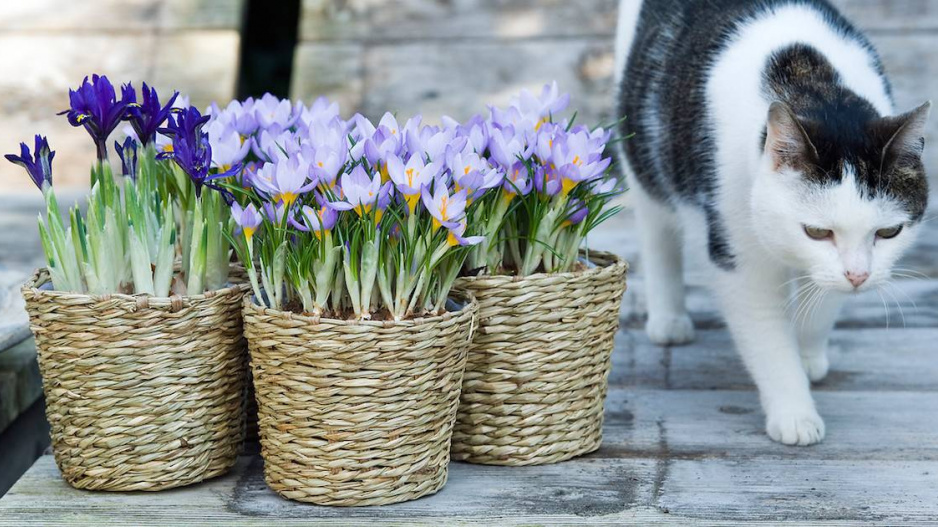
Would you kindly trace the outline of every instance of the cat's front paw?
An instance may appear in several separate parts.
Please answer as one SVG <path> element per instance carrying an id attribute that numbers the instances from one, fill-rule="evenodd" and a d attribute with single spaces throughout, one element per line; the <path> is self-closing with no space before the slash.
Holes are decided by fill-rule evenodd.
<path id="1" fill-rule="evenodd" d="M 830 363 L 826 352 L 819 353 L 809 356 L 802 356 L 802 364 L 809 379 L 813 382 L 818 382 L 823 380 L 828 375 Z"/>
<path id="2" fill-rule="evenodd" d="M 664 346 L 667 345 L 675 345 L 688 344 L 694 340 L 694 326 L 692 321 L 686 313 L 680 315 L 650 316 L 646 324 L 646 331 L 650 340 L 655 344 Z"/>
<path id="3" fill-rule="evenodd" d="M 770 413 L 767 419 L 767 433 L 771 439 L 782 444 L 796 446 L 808 446 L 818 443 L 825 438 L 825 423 L 813 407 L 798 409 L 794 408 L 777 410 Z"/>

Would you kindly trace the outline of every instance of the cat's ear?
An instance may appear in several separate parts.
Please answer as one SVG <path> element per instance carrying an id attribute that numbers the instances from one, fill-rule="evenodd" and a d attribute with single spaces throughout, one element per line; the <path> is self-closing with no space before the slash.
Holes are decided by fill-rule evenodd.
<path id="1" fill-rule="evenodd" d="M 884 164 L 892 163 L 904 159 L 920 159 L 924 151 L 925 139 L 925 129 L 931 109 L 930 101 L 912 111 L 899 116 L 882 119 L 877 125 L 881 127 L 884 132 L 882 137 L 888 137 L 883 153 Z"/>
<path id="2" fill-rule="evenodd" d="M 769 110 L 766 131 L 765 153 L 772 161 L 774 170 L 778 171 L 784 167 L 799 169 L 818 163 L 818 154 L 804 127 L 788 104 L 774 101 Z"/>

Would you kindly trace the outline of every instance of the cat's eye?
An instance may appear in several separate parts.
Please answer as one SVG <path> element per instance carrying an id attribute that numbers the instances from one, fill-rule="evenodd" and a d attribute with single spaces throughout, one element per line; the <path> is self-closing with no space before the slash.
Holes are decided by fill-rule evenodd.
<path id="1" fill-rule="evenodd" d="M 899 225 L 894 227 L 881 229 L 876 232 L 876 236 L 881 239 L 892 239 L 897 237 L 903 230 L 903 226 Z"/>
<path id="2" fill-rule="evenodd" d="M 804 228 L 805 233 L 811 238 L 815 240 L 827 240 L 833 238 L 834 234 L 832 230 L 814 227 L 809 226 L 805 225 Z"/>

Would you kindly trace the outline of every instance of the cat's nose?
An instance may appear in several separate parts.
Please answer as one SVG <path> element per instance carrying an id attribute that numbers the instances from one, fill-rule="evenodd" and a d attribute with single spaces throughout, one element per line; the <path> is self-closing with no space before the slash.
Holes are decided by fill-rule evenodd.
<path id="1" fill-rule="evenodd" d="M 845 275 L 849 282 L 856 288 L 858 288 L 864 284 L 869 278 L 870 274 L 867 272 L 860 272 L 846 271 Z"/>

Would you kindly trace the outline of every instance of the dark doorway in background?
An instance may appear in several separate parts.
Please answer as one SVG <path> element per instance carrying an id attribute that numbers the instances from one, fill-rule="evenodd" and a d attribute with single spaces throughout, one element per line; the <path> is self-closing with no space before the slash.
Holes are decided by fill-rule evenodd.
<path id="1" fill-rule="evenodd" d="M 245 15 L 237 96 L 240 100 L 250 96 L 258 97 L 268 92 L 282 98 L 289 97 L 294 52 L 297 41 L 301 0 L 248 0 Z"/>

